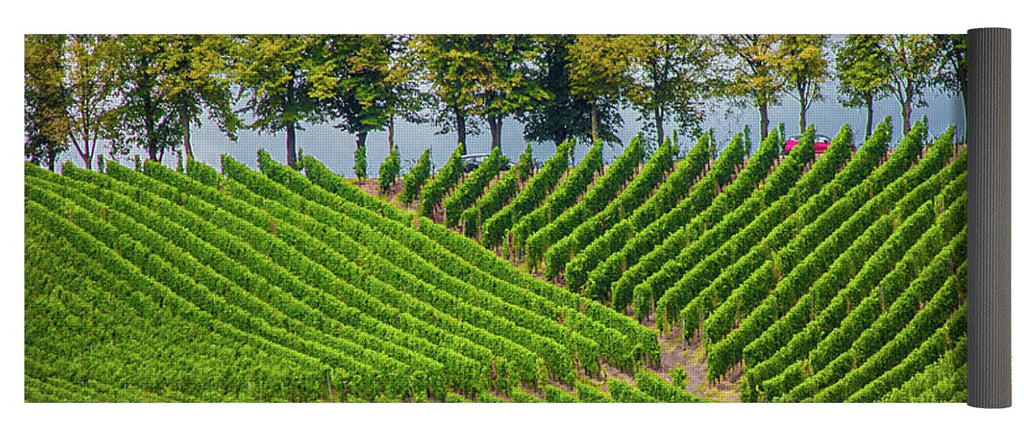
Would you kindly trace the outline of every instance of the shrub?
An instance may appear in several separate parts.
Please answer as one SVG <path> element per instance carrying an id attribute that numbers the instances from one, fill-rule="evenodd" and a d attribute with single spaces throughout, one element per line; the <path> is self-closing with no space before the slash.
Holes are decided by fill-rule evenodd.
<path id="1" fill-rule="evenodd" d="M 381 195 L 386 195 L 396 180 L 401 168 L 400 154 L 396 146 L 388 155 L 379 168 L 379 191 Z"/>

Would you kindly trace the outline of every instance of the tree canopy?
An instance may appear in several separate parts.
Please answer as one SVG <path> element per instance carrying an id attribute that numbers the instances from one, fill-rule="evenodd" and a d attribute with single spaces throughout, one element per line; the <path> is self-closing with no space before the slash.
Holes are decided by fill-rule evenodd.
<path id="1" fill-rule="evenodd" d="M 865 141 L 871 136 L 873 125 L 873 107 L 875 102 L 884 95 L 888 78 L 887 65 L 887 53 L 881 48 L 882 39 L 881 35 L 859 34 L 850 35 L 839 45 L 836 55 L 836 69 L 839 82 L 838 87 L 840 104 L 849 107 L 867 107 L 867 117 L 865 133 Z"/>
<path id="2" fill-rule="evenodd" d="M 824 98 L 820 88 L 829 76 L 828 63 L 825 56 L 824 47 L 826 39 L 825 35 L 805 34 L 801 35 L 783 35 L 779 48 L 779 54 L 776 59 L 778 69 L 785 83 L 787 90 L 793 94 L 799 102 L 800 118 L 799 124 L 801 133 L 807 128 L 806 115 L 811 104 Z"/>
<path id="3" fill-rule="evenodd" d="M 297 130 L 324 122 L 355 136 L 356 173 L 365 178 L 368 135 L 386 130 L 388 150 L 395 150 L 395 131 L 399 120 L 415 123 L 434 122 L 440 134 L 454 132 L 456 144 L 464 145 L 486 125 L 492 148 L 502 148 L 504 124 L 511 117 L 523 123 L 523 140 L 560 143 L 574 139 L 622 144 L 617 133 L 624 123 L 622 109 L 627 105 L 637 110 L 641 129 L 661 143 L 672 133 L 694 137 L 705 131 L 708 114 L 719 108 L 754 106 L 759 114 L 762 139 L 768 134 L 769 108 L 790 94 L 799 104 L 801 132 L 807 125 L 812 103 L 824 100 L 823 84 L 836 78 L 839 104 L 867 108 L 866 135 L 871 135 L 875 102 L 891 97 L 899 102 L 906 132 L 910 129 L 913 109 L 927 106 L 925 90 L 934 89 L 962 98 L 967 80 L 965 35 L 851 35 L 840 41 L 825 35 L 401 35 L 28 35 L 25 39 L 25 159 L 52 168 L 63 152 L 73 149 L 90 169 L 99 149 L 108 148 L 112 154 L 129 154 L 139 149 L 148 159 L 161 160 L 166 152 L 183 148 L 186 158 L 194 158 L 191 129 L 210 119 L 231 140 L 241 128 L 272 134 L 284 132 L 286 162 L 298 166 Z"/>
<path id="4" fill-rule="evenodd" d="M 324 109 L 311 94 L 312 85 L 309 79 L 309 72 L 323 61 L 323 37 L 312 35 L 257 35 L 242 36 L 235 45 L 234 61 L 232 71 L 234 79 L 242 91 L 243 105 L 242 110 L 250 115 L 252 120 L 246 127 L 263 132 L 276 133 L 283 130 L 286 134 L 286 162 L 290 166 L 297 169 L 296 130 L 302 129 L 302 123 L 318 123 L 324 119 Z"/>
<path id="5" fill-rule="evenodd" d="M 723 69 L 726 86 L 722 89 L 726 95 L 739 101 L 752 103 L 758 109 L 760 117 L 760 134 L 762 139 L 767 137 L 769 128 L 768 107 L 777 103 L 786 86 L 783 75 L 778 71 L 779 46 L 783 35 L 769 34 L 744 34 L 740 35 L 722 35 L 721 46 L 724 54 L 734 59 L 732 65 Z"/>
<path id="6" fill-rule="evenodd" d="M 25 157 L 37 165 L 44 165 L 52 171 L 57 157 L 69 148 L 67 140 L 70 134 L 68 114 L 69 96 L 63 82 L 65 73 L 65 67 L 63 62 L 65 42 L 67 38 L 63 35 L 26 35 L 25 40 L 25 66 L 24 70 L 25 90 L 25 107 L 24 111 L 25 127 Z"/>

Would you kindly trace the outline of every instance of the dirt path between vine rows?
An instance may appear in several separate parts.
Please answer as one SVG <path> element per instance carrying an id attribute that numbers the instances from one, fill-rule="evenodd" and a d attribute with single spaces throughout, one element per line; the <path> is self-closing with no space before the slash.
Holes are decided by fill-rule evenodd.
<path id="1" fill-rule="evenodd" d="M 670 380 L 668 373 L 672 368 L 683 365 L 688 376 L 686 390 L 692 394 L 707 399 L 720 402 L 739 402 L 738 384 L 743 372 L 737 366 L 729 371 L 724 377 L 713 383 L 709 383 L 707 376 L 706 354 L 699 338 L 688 340 L 684 339 L 680 327 L 675 325 L 669 333 L 658 337 L 662 352 L 661 369 L 652 369 L 665 379 Z M 644 323 L 650 327 L 654 324 Z"/>

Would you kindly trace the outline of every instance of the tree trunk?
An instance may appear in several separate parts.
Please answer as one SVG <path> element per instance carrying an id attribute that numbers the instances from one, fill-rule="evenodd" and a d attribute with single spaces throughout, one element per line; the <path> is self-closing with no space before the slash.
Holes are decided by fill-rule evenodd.
<path id="1" fill-rule="evenodd" d="M 596 144 L 598 137 L 598 111 L 597 100 L 591 103 L 591 124 L 592 144 Z"/>
<path id="2" fill-rule="evenodd" d="M 905 135 L 909 133 L 911 129 L 911 117 L 912 109 L 911 102 L 909 99 L 906 101 L 901 103 L 902 107 L 903 129 L 903 134 Z"/>
<path id="3" fill-rule="evenodd" d="M 57 153 L 51 152 L 50 152 L 46 158 L 47 160 L 47 165 L 48 169 L 52 172 L 54 172 L 55 168 L 55 162 L 58 155 Z"/>
<path id="4" fill-rule="evenodd" d="M 95 149 L 90 146 L 90 140 L 88 135 L 86 135 L 83 142 L 84 148 L 84 152 L 80 152 L 80 156 L 81 156 L 85 164 L 86 170 L 92 170 L 92 161 L 94 154 Z"/>
<path id="5" fill-rule="evenodd" d="M 457 140 L 457 144 L 462 144 L 465 148 L 466 144 L 466 118 L 461 109 L 454 109 L 456 120 Z"/>
<path id="6" fill-rule="evenodd" d="M 158 160 L 158 151 L 157 140 L 155 136 L 155 125 L 154 114 L 155 110 L 150 95 L 147 93 L 144 99 L 146 139 L 146 146 L 150 160 Z"/>
<path id="7" fill-rule="evenodd" d="M 554 140 L 555 144 L 560 144 L 566 140 L 567 138 L 567 134 L 565 134 L 562 130 L 558 130 L 560 131 L 556 132 Z"/>
<path id="8" fill-rule="evenodd" d="M 365 147 L 366 145 L 366 141 L 368 134 L 368 132 L 357 132 L 356 137 L 356 148 Z"/>
<path id="9" fill-rule="evenodd" d="M 805 102 L 801 102 L 800 117 L 799 125 L 801 135 L 806 129 L 806 117 L 807 107 Z"/>
<path id="10" fill-rule="evenodd" d="M 295 129 L 295 120 L 285 123 L 286 137 L 286 161 L 287 165 L 297 170 L 298 166 L 296 148 Z M 291 72 L 291 77 L 286 84 L 283 107 L 281 109 L 286 112 L 293 107 L 294 101 L 293 94 L 295 77 L 297 76 L 297 72 L 293 68 Z"/>
<path id="11" fill-rule="evenodd" d="M 869 94 L 866 99 L 867 113 L 867 121 L 865 137 L 865 143 L 868 139 L 872 134 L 873 128 L 873 96 Z"/>
<path id="12" fill-rule="evenodd" d="M 767 103 L 763 103 L 759 105 L 760 123 L 760 136 L 759 141 L 763 141 L 768 135 L 769 126 L 768 111 L 768 107 Z"/>
<path id="13" fill-rule="evenodd" d="M 185 151 L 186 161 L 194 159 L 194 157 L 191 145 L 190 128 L 190 117 L 186 110 L 182 110 L 180 114 L 183 136 L 183 147 Z"/>
<path id="14" fill-rule="evenodd" d="M 389 153 L 394 150 L 395 145 L 394 140 L 394 113 L 389 114 L 388 129 L 388 133 Z M 363 142 L 365 143 L 365 134 L 364 132 Z"/>
<path id="15" fill-rule="evenodd" d="M 490 116 L 487 121 L 488 123 L 491 135 L 491 150 L 496 149 L 501 149 L 501 135 L 503 123 L 503 118 L 499 116 Z"/>
<path id="16" fill-rule="evenodd" d="M 289 123 L 285 125 L 286 135 L 286 164 L 294 169 L 298 169 L 296 148 L 295 131 L 295 127 L 294 123 Z"/>
<path id="17" fill-rule="evenodd" d="M 967 109 L 967 105 L 965 92 L 961 92 L 960 96 L 961 98 L 961 109 L 963 117 L 964 124 L 962 125 L 964 126 L 960 141 L 962 142 L 966 142 L 967 135 L 969 127 L 967 123 L 967 115 L 966 113 Z M 963 90 L 967 88 L 961 88 Z"/>
<path id="18" fill-rule="evenodd" d="M 664 141 L 664 131 L 663 127 L 664 119 L 663 111 L 660 107 L 655 109 L 655 121 L 657 132 L 657 145 L 661 145 Z"/>

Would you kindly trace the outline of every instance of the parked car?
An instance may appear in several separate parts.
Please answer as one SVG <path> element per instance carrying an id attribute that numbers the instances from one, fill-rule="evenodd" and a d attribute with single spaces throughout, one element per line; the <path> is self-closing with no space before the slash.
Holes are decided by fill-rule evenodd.
<path id="1" fill-rule="evenodd" d="M 824 153 L 831 144 L 831 140 L 828 136 L 817 135 L 813 147 L 815 153 Z M 790 137 L 786 142 L 784 148 L 784 153 L 788 154 L 792 148 L 796 147 L 799 143 L 799 138 L 795 137 Z"/>
<path id="2" fill-rule="evenodd" d="M 485 161 L 490 154 L 468 154 L 461 157 L 463 162 L 464 172 L 468 173 L 471 172 L 477 168 Z M 506 171 L 509 169 L 509 165 L 506 161 L 506 164 L 502 167 L 501 171 Z"/>

